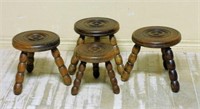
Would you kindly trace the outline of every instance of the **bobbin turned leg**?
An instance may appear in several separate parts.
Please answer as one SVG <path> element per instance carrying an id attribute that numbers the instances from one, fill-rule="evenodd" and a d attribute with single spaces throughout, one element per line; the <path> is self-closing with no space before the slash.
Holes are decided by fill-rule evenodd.
<path id="1" fill-rule="evenodd" d="M 34 64 L 34 52 L 31 52 L 27 54 L 28 58 L 27 63 L 27 68 L 26 68 L 29 73 L 31 73 L 33 70 L 34 66 L 33 62 Z"/>
<path id="2" fill-rule="evenodd" d="M 14 88 L 14 93 L 15 95 L 19 95 L 22 91 L 23 85 L 22 84 L 24 80 L 24 74 L 26 67 L 27 57 L 27 53 L 22 51 L 20 55 L 18 67 L 18 71 L 16 75 L 16 78 Z"/>
<path id="3" fill-rule="evenodd" d="M 123 81 L 127 81 L 129 78 L 130 73 L 132 70 L 135 62 L 137 58 L 137 56 L 139 52 L 141 47 L 140 46 L 135 44 L 133 48 L 132 47 L 132 51 L 130 55 L 129 56 L 128 61 L 125 66 L 125 70 L 127 72 L 122 74 L 124 75 L 121 76 L 121 78 Z"/>
<path id="4" fill-rule="evenodd" d="M 112 44 L 116 55 L 114 58 L 115 60 L 116 65 L 117 63 L 117 69 L 119 74 L 122 75 L 123 73 L 127 73 L 126 72 L 124 69 L 124 67 L 122 57 L 120 54 L 120 51 L 118 46 L 117 43 L 116 39 L 114 35 L 110 35 L 110 38 L 111 46 Z"/>
<path id="5" fill-rule="evenodd" d="M 68 70 L 69 74 L 72 75 L 75 73 L 76 69 L 76 67 L 79 61 L 76 56 L 75 53 L 74 53 L 71 60 L 71 64 L 69 65 Z M 85 36 L 80 35 L 80 36 L 77 41 L 77 45 L 76 46 L 80 45 L 78 44 L 83 44 L 84 42 Z"/>
<path id="6" fill-rule="evenodd" d="M 113 92 L 116 94 L 118 94 L 120 91 L 117 81 L 116 77 L 115 79 L 115 74 L 113 70 L 112 65 L 109 60 L 108 62 L 107 60 L 106 65 L 106 66 L 108 73 L 112 86 Z"/>
<path id="7" fill-rule="evenodd" d="M 100 75 L 99 70 L 99 64 L 97 63 L 93 63 L 93 75 L 95 79 L 96 77 L 96 80 L 99 76 Z"/>
<path id="8" fill-rule="evenodd" d="M 176 73 L 175 67 L 176 69 L 175 64 L 175 63 L 173 59 L 173 53 L 170 47 L 166 48 L 163 48 L 161 49 L 163 54 L 164 63 L 166 64 L 166 69 L 170 70 L 169 71 L 169 75 L 171 82 L 171 88 L 173 92 L 178 92 L 180 87 L 179 85 L 177 71 Z"/>
<path id="9" fill-rule="evenodd" d="M 86 62 L 81 61 L 80 66 L 79 64 L 78 72 L 76 74 L 76 79 L 74 80 L 74 84 L 72 88 L 71 93 L 73 95 L 77 95 L 78 93 L 79 88 L 81 83 L 81 80 L 83 76 L 86 66 Z"/>
<path id="10" fill-rule="evenodd" d="M 65 67 L 64 62 L 60 55 L 60 53 L 58 49 L 56 48 L 55 48 L 51 50 L 52 52 L 52 54 L 55 60 L 55 62 L 58 67 L 59 71 L 63 78 L 64 82 L 64 84 L 69 85 L 71 84 L 71 78 L 68 73 L 66 66 Z"/>
<path id="11" fill-rule="evenodd" d="M 165 54 L 165 49 L 163 48 L 162 50 L 161 48 L 163 62 L 163 66 L 165 69 L 166 71 L 167 69 L 167 65 L 165 59 L 164 60 Z"/>

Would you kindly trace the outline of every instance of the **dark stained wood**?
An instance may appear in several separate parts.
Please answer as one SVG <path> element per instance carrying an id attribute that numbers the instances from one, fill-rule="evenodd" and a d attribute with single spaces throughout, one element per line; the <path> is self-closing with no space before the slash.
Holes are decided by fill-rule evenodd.
<path id="1" fill-rule="evenodd" d="M 62 76 L 65 84 L 68 85 L 72 84 L 71 83 L 71 78 L 68 73 L 63 61 L 63 60 L 60 55 L 59 51 L 57 48 L 60 42 L 59 36 L 54 33 L 49 31 L 39 30 L 35 30 L 31 31 L 27 31 L 16 35 L 13 39 L 13 46 L 17 49 L 22 51 L 21 55 L 20 56 L 20 61 L 18 65 L 18 71 L 16 75 L 16 81 L 14 87 L 14 92 L 17 96 L 18 95 L 22 92 L 22 85 L 24 78 L 24 73 L 26 69 L 29 73 L 31 73 L 34 67 L 34 53 L 43 51 L 50 50 L 52 51 L 52 54 L 55 60 L 56 65 L 57 65 Z"/>
<path id="2" fill-rule="evenodd" d="M 163 59 L 165 64 L 167 65 L 165 66 L 168 71 L 169 69 L 169 75 L 171 82 L 171 87 L 173 92 L 178 92 L 180 88 L 179 84 L 178 79 L 177 73 L 175 69 L 176 68 L 175 63 L 173 59 L 173 53 L 170 47 L 166 48 L 162 48 Z"/>
<path id="3" fill-rule="evenodd" d="M 93 63 L 93 74 L 94 78 L 98 78 L 100 74 L 99 69 L 99 63 L 103 62 L 107 62 L 114 58 L 117 65 L 117 69 L 119 73 L 119 74 L 126 73 L 124 69 L 123 61 L 121 56 L 120 53 L 118 45 L 117 47 L 117 42 L 115 37 L 114 35 L 119 29 L 119 23 L 113 19 L 100 17 L 92 17 L 88 18 L 82 19 L 76 22 L 74 26 L 74 29 L 80 36 L 77 42 L 77 45 L 74 51 L 74 53 L 71 60 L 71 64 L 70 64 L 68 69 L 70 74 L 74 74 L 76 70 L 76 64 L 77 66 L 79 60 L 83 62 Z M 78 93 L 79 83 L 81 78 L 79 78 L 75 79 L 74 86 L 72 89 L 72 95 L 76 95 Z M 114 77 L 110 77 L 113 88 L 114 93 L 119 93 L 119 88 L 116 84 L 116 80 Z M 109 36 L 108 41 L 110 40 L 110 44 L 104 43 L 101 39 L 101 37 L 106 37 L 104 36 Z M 88 38 L 94 38 L 94 41 L 87 42 L 85 36 L 88 36 Z M 114 74 L 113 70 L 109 69 L 110 74 Z M 77 73 L 81 73 L 79 68 L 79 70 Z M 109 63 L 108 66 L 112 66 Z M 77 85 L 76 85 L 75 84 L 78 84 L 78 87 Z"/>
<path id="4" fill-rule="evenodd" d="M 69 85 L 70 85 L 72 80 L 71 79 L 71 78 L 68 73 L 66 66 L 65 67 L 64 62 L 61 56 L 60 57 L 60 53 L 58 49 L 56 48 L 55 48 L 51 50 L 52 52 L 52 54 L 55 60 L 56 65 L 57 65 L 61 75 L 62 75 L 64 82 L 64 84 Z"/>
<path id="5" fill-rule="evenodd" d="M 115 54 L 116 54 L 115 58 L 115 62 L 117 65 L 117 69 L 119 74 L 121 75 L 122 73 L 126 73 L 126 70 L 125 72 L 124 67 L 122 57 L 121 57 L 119 48 L 117 44 L 117 41 L 114 35 L 110 35 L 110 42 L 112 46 L 113 44 Z"/>
<path id="6" fill-rule="evenodd" d="M 180 42 L 181 38 L 181 33 L 176 30 L 172 28 L 160 26 L 151 26 L 149 27 L 145 27 L 137 30 L 133 33 L 132 38 L 133 42 L 134 42 L 139 45 L 142 46 L 154 48 L 160 48 L 169 47 L 175 45 Z"/>
<path id="7" fill-rule="evenodd" d="M 28 53 L 27 67 L 27 71 L 30 73 L 31 73 L 34 67 L 34 52 L 30 52 L 32 53 Z"/>
<path id="8" fill-rule="evenodd" d="M 24 74 L 26 67 L 27 57 L 27 53 L 25 52 L 21 52 L 19 60 L 18 69 L 16 76 L 14 88 L 14 94 L 18 95 L 21 94 L 23 86 L 23 84 L 22 84 L 24 80 Z"/>
<path id="9" fill-rule="evenodd" d="M 137 58 L 137 56 L 139 52 L 141 47 L 138 45 L 134 45 L 134 46 L 130 55 L 129 56 L 128 61 L 125 66 L 125 71 L 127 72 L 122 75 L 122 79 L 123 81 L 127 81 L 129 77 L 130 73 L 133 68 L 135 62 Z"/>
<path id="10" fill-rule="evenodd" d="M 138 54 L 140 50 L 140 46 L 148 47 L 153 48 L 161 48 L 162 53 L 163 65 L 166 70 L 169 70 L 169 75 L 171 82 L 171 88 L 173 92 L 178 92 L 180 88 L 178 80 L 178 76 L 176 71 L 175 68 L 175 63 L 173 59 L 173 53 L 170 47 L 175 45 L 181 41 L 181 34 L 176 30 L 172 28 L 160 26 L 149 26 L 151 27 L 147 27 L 141 28 L 137 30 L 133 33 L 132 38 L 133 42 L 135 42 L 135 46 L 133 47 L 132 52 L 129 57 L 128 60 L 128 61 L 125 66 L 125 71 L 128 73 L 123 73 L 122 75 L 122 79 L 123 81 L 127 81 L 129 77 L 129 75 L 132 69 L 137 58 L 137 54 Z"/>
<path id="11" fill-rule="evenodd" d="M 76 22 L 74 26 L 74 30 L 79 34 L 86 36 L 106 36 L 111 35 L 115 33 L 119 30 L 119 24 L 118 22 L 114 20 L 109 18 L 99 17 L 90 17 L 92 18 L 88 18 L 82 19 Z"/>
<path id="12" fill-rule="evenodd" d="M 115 74 L 113 70 L 112 65 L 110 61 L 108 61 L 104 64 L 106 64 L 106 68 L 111 82 L 113 91 L 115 94 L 119 94 L 120 90 L 118 85 L 117 80 L 115 77 Z"/>
<path id="13" fill-rule="evenodd" d="M 57 34 L 54 33 L 49 31 L 39 30 L 35 30 L 31 31 L 27 31 L 17 34 L 13 39 L 12 43 L 15 48 L 20 50 L 22 51 L 31 52 L 44 51 L 52 49 L 58 46 L 60 42 L 60 40 Z"/>
<path id="14" fill-rule="evenodd" d="M 79 61 L 76 56 L 77 55 L 73 54 L 70 65 L 69 64 L 68 71 L 70 75 L 74 75 L 74 74 L 76 71 L 76 67 Z M 85 40 L 84 41 L 85 37 L 86 36 L 81 35 L 80 36 L 77 41 L 77 45 L 75 46 L 81 45 L 79 44 L 84 44 Z"/>
<path id="15" fill-rule="evenodd" d="M 74 84 L 72 88 L 71 93 L 73 95 L 77 95 L 78 93 L 79 88 L 81 83 L 81 80 L 83 76 L 86 66 L 86 62 L 81 61 L 80 66 L 79 64 L 78 72 L 76 74 L 76 79 L 74 80 Z"/>
<path id="16" fill-rule="evenodd" d="M 99 64 L 97 63 L 93 63 L 93 75 L 95 79 L 96 77 L 96 80 L 99 76 L 100 75 L 99 70 Z"/>
<path id="17" fill-rule="evenodd" d="M 108 61 L 114 58 L 115 54 L 114 50 L 112 45 L 98 42 L 93 42 L 91 43 L 83 44 L 76 47 L 75 51 L 76 53 L 77 58 L 82 61 L 86 62 L 95 63 L 99 63 Z"/>

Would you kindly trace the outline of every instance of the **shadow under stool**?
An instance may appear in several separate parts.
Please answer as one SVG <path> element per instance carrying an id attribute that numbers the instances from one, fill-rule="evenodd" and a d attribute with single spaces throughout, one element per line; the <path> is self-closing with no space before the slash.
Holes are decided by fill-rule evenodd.
<path id="1" fill-rule="evenodd" d="M 80 36 L 77 41 L 77 46 L 81 44 L 85 44 L 86 43 L 85 38 L 86 40 L 86 36 L 92 38 L 94 38 L 94 42 L 101 42 L 101 38 L 105 37 L 109 37 L 109 42 L 113 47 L 114 51 L 116 55 L 114 56 L 115 62 L 117 66 L 118 73 L 121 74 L 124 72 L 124 67 L 122 57 L 121 57 L 119 48 L 117 44 L 117 41 L 114 35 L 119 29 L 119 23 L 113 19 L 101 17 L 92 17 L 88 18 L 82 19 L 76 22 L 74 26 L 74 29 Z M 69 74 L 73 75 L 75 73 L 77 64 L 78 64 L 79 60 L 74 53 L 71 60 L 71 63 L 68 68 L 68 70 Z M 93 63 L 93 74 L 95 78 L 98 78 L 99 76 L 99 64 L 97 63 Z"/>
<path id="2" fill-rule="evenodd" d="M 173 57 L 173 53 L 170 47 L 174 45 L 175 45 L 181 41 L 181 36 L 180 32 L 172 28 L 160 26 L 151 26 L 147 27 L 144 27 L 137 30 L 132 34 L 132 40 L 135 44 L 130 55 L 129 56 L 128 61 L 125 66 L 125 71 L 128 73 L 124 73 L 121 78 L 125 81 L 127 81 L 129 77 L 131 71 L 137 58 L 137 56 L 140 50 L 141 46 L 152 48 L 161 48 L 162 53 L 163 65 L 166 70 L 169 70 L 169 75 L 171 82 L 171 88 L 173 92 L 178 92 L 180 85 L 179 87 L 178 77 L 177 73 L 175 69 L 175 63 Z"/>
<path id="3" fill-rule="evenodd" d="M 18 34 L 13 38 L 12 43 L 15 48 L 21 51 L 20 57 L 19 58 L 18 71 L 17 71 L 15 83 L 14 88 L 14 94 L 19 95 L 22 91 L 23 86 L 22 84 L 24 80 L 24 74 L 26 69 L 29 73 L 31 73 L 34 67 L 34 53 L 36 52 L 40 52 L 44 51 L 51 50 L 53 56 L 55 60 L 55 62 L 58 67 L 59 71 L 63 78 L 64 82 L 64 84 L 69 85 L 71 84 L 71 79 L 67 71 L 67 69 L 62 58 L 61 57 L 58 49 L 57 48 L 57 47 L 60 43 L 60 39 L 58 35 L 54 33 L 49 31 L 39 30 L 35 30 L 31 31 L 26 31 Z"/>
<path id="4" fill-rule="evenodd" d="M 119 87 L 117 83 L 117 79 L 115 77 L 115 72 L 113 70 L 112 65 L 110 61 L 112 59 L 113 59 L 116 54 L 115 53 L 112 45 L 98 42 L 93 42 L 91 43 L 83 44 L 79 45 L 75 48 L 75 52 L 74 53 L 77 59 L 81 61 L 80 65 L 79 66 L 78 70 L 76 74 L 76 77 L 74 81 L 74 84 L 71 91 L 72 95 L 77 95 L 78 93 L 79 88 L 81 83 L 81 80 L 83 76 L 86 67 L 86 63 L 89 63 L 98 64 L 102 62 L 105 62 L 105 64 L 108 74 L 109 77 L 112 85 L 113 92 L 116 94 L 118 94 L 120 91 Z M 99 69 L 94 68 L 94 69 L 99 70 Z"/>

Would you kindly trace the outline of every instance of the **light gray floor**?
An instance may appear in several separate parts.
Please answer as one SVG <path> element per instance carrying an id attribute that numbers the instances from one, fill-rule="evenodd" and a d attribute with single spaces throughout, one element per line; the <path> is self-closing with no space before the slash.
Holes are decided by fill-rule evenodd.
<path id="1" fill-rule="evenodd" d="M 162 60 L 160 51 L 145 52 L 141 51 L 136 62 L 130 78 L 128 82 L 122 82 L 117 72 L 116 74 L 120 88 L 120 94 L 115 95 L 112 91 L 110 82 L 105 69 L 104 64 L 100 64 L 100 70 L 101 74 L 99 79 L 94 79 L 92 75 L 92 65 L 88 63 L 78 96 L 71 96 L 71 89 L 72 85 L 67 87 L 63 83 L 50 51 L 35 53 L 35 68 L 32 74 L 26 74 L 23 86 L 23 91 L 21 95 L 17 96 L 13 95 L 13 87 L 20 52 L 14 49 L 0 49 L 1 64 L 0 83 L 0 109 L 63 109 L 61 108 L 70 109 L 140 109 L 200 109 L 200 52 L 178 52 L 174 51 L 174 56 L 179 77 L 180 87 L 181 88 L 179 93 L 175 93 L 171 92 L 170 83 L 167 70 L 166 72 L 162 65 Z M 71 51 L 61 51 L 61 54 L 65 62 L 65 65 L 68 66 L 73 52 Z M 130 52 L 123 52 L 121 53 L 125 63 Z M 112 62 L 116 72 L 116 66 L 113 60 Z M 75 76 L 72 76 L 73 81 Z"/>

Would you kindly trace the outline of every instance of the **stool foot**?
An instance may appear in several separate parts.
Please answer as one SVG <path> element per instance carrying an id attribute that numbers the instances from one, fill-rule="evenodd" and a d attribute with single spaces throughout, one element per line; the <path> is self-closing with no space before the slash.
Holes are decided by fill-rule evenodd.
<path id="1" fill-rule="evenodd" d="M 141 47 L 138 45 L 134 45 L 134 48 L 133 46 L 132 51 L 130 55 L 129 56 L 128 61 L 125 66 L 125 71 L 128 73 L 124 73 L 121 77 L 122 81 L 127 81 L 129 78 L 130 73 L 132 70 L 135 62 L 137 58 L 137 56 L 139 52 Z"/>
<path id="2" fill-rule="evenodd" d="M 106 61 L 106 66 L 108 73 L 112 86 L 113 92 L 116 94 L 118 94 L 120 91 L 117 81 L 116 77 L 115 79 L 115 74 L 113 70 L 112 65 L 109 60 L 107 63 Z"/>
<path id="3" fill-rule="evenodd" d="M 179 85 L 177 73 L 175 69 L 176 68 L 175 63 L 173 59 L 173 53 L 170 47 L 166 48 L 162 48 L 161 50 L 162 50 L 164 62 L 166 65 L 165 65 L 166 67 L 169 71 L 169 75 L 171 82 L 171 88 L 173 92 L 178 92 L 180 88 L 180 85 Z"/>
<path id="4" fill-rule="evenodd" d="M 96 80 L 99 76 L 100 75 L 99 70 L 99 64 L 97 63 L 93 63 L 93 75 L 95 79 L 96 77 Z"/>
<path id="5" fill-rule="evenodd" d="M 58 67 L 59 71 L 63 78 L 64 84 L 69 85 L 71 84 L 71 78 L 68 73 L 66 66 L 65 67 L 64 62 L 60 55 L 60 53 L 58 49 L 56 48 L 55 48 L 51 50 L 52 52 L 52 54 L 55 60 L 55 62 Z"/>
<path id="6" fill-rule="evenodd" d="M 117 44 L 117 41 L 114 35 L 110 35 L 110 42 L 112 46 L 113 44 L 114 51 L 116 55 L 114 59 L 115 59 L 115 63 L 117 64 L 117 69 L 119 74 L 122 75 L 124 73 L 126 73 L 124 69 L 124 67 L 122 57 L 120 54 L 120 52 L 119 48 Z"/>
<path id="7" fill-rule="evenodd" d="M 81 80 L 83 76 L 86 66 L 86 62 L 81 61 L 80 66 L 79 64 L 78 72 L 76 74 L 76 79 L 74 80 L 74 84 L 72 88 L 71 93 L 73 95 L 77 95 L 78 93 L 79 88 L 81 83 Z"/>
<path id="8" fill-rule="evenodd" d="M 14 88 L 14 94 L 17 95 L 21 94 L 23 86 L 22 84 L 24 80 L 24 74 L 26 67 L 27 57 L 27 53 L 22 51 L 20 55 L 18 67 L 18 71 L 16 75 L 16 78 Z"/>
<path id="9" fill-rule="evenodd" d="M 32 53 L 28 53 L 27 67 L 26 70 L 27 68 L 28 73 L 31 73 L 32 72 L 34 68 L 34 63 L 33 65 L 34 61 L 34 52 L 30 52 Z"/>

